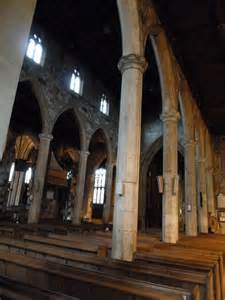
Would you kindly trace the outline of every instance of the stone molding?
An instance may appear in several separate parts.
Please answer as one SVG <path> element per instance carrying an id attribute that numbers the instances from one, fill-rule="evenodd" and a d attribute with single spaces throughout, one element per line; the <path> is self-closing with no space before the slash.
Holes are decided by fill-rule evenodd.
<path id="1" fill-rule="evenodd" d="M 51 134 L 47 133 L 43 133 L 39 134 L 40 141 L 41 140 L 47 140 L 51 141 L 53 138 L 53 136 Z"/>
<path id="2" fill-rule="evenodd" d="M 201 158 L 196 160 L 198 161 L 196 162 L 201 163 L 205 163 L 206 162 L 206 158 Z"/>
<path id="3" fill-rule="evenodd" d="M 79 154 L 84 157 L 87 157 L 91 154 L 89 153 L 91 152 L 82 150 L 78 152 L 80 153 Z"/>
<path id="4" fill-rule="evenodd" d="M 197 143 L 196 142 L 194 139 L 188 139 L 190 140 L 186 140 L 184 143 L 184 147 L 195 146 L 196 146 Z"/>
<path id="5" fill-rule="evenodd" d="M 131 69 L 136 69 L 143 73 L 146 71 L 148 64 L 145 58 L 145 57 L 134 54 L 128 54 L 130 55 L 123 56 L 120 60 L 118 64 L 118 68 L 121 72 L 123 74 L 126 70 Z"/>
<path id="6" fill-rule="evenodd" d="M 179 112 L 164 112 L 166 113 L 162 113 L 160 116 L 161 121 L 166 122 L 178 122 L 180 118 L 180 116 Z"/>

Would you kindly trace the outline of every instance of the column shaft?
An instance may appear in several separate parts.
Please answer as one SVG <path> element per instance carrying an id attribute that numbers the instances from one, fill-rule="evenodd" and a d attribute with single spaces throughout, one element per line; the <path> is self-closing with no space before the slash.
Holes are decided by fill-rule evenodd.
<path id="1" fill-rule="evenodd" d="M 1 111 L 0 118 L 0 158 L 1 160 L 5 146 L 9 123 L 16 92 L 20 73 L 24 56 L 26 50 L 27 42 L 33 15 L 35 8 L 36 0 L 23 0 L 21 4 L 21 0 L 9 0 L 5 1 L 0 1 L 0 18 L 1 22 L 0 33 L 0 102 Z"/>
<path id="2" fill-rule="evenodd" d="M 199 141 L 197 145 L 197 169 L 198 178 L 197 182 L 198 188 L 198 219 L 199 231 L 202 233 L 208 233 L 208 213 L 207 200 L 206 179 L 206 172 L 205 151 L 205 147 L 203 131 L 202 128 L 199 133 Z"/>
<path id="3" fill-rule="evenodd" d="M 132 54 L 122 58 L 119 64 L 119 67 L 122 72 L 121 104 L 120 113 L 118 145 L 117 164 L 116 189 L 114 213 L 113 228 L 112 257 L 116 259 L 121 259 L 131 261 L 136 250 L 137 226 L 138 199 L 139 179 L 140 149 L 141 123 L 142 89 L 142 85 L 143 73 L 146 67 L 146 63 L 144 58 Z"/>
<path id="4" fill-rule="evenodd" d="M 32 193 L 32 200 L 31 205 L 29 210 L 28 223 L 38 223 L 40 214 L 42 200 L 43 192 L 45 181 L 47 166 L 49 154 L 50 143 L 52 139 L 52 135 L 46 134 L 40 134 L 39 137 L 40 137 L 40 141 L 38 155 L 35 172 Z"/>
<path id="5" fill-rule="evenodd" d="M 208 212 L 213 216 L 217 215 L 216 214 L 216 208 L 215 197 L 214 186 L 213 167 L 213 162 L 212 143 L 211 145 L 212 142 L 210 138 L 209 134 L 207 131 L 206 146 L 206 160 L 207 178 L 207 192 L 208 208 Z"/>
<path id="6" fill-rule="evenodd" d="M 195 154 L 195 141 L 193 140 L 188 140 L 190 141 L 186 141 L 185 146 L 185 227 L 186 235 L 191 236 L 197 236 L 198 232 L 197 227 L 197 194 L 196 177 Z"/>
<path id="7" fill-rule="evenodd" d="M 17 188 L 15 200 L 15 206 L 18 206 L 20 202 L 21 198 L 21 195 L 23 187 L 25 175 L 25 172 L 18 172 L 19 174 L 19 178 Z"/>
<path id="8" fill-rule="evenodd" d="M 172 243 L 176 243 L 178 239 L 179 233 L 178 205 L 178 194 L 179 180 L 177 170 L 177 159 L 178 152 L 177 145 L 177 129 L 178 115 L 177 111 L 172 113 L 165 113 L 162 115 L 163 127 L 163 174 L 164 182 L 163 205 L 163 209 L 162 232 L 162 238 L 164 242 Z"/>
<path id="9" fill-rule="evenodd" d="M 107 170 L 106 188 L 106 194 L 105 198 L 106 200 L 104 206 L 103 217 L 103 221 L 105 224 L 109 223 L 111 206 L 112 194 L 112 190 L 113 172 L 113 165 L 109 164 Z"/>
<path id="10" fill-rule="evenodd" d="M 81 212 L 83 203 L 84 193 L 85 181 L 86 175 L 87 161 L 89 153 L 90 152 L 85 151 L 81 151 L 80 154 L 79 170 L 78 175 L 78 182 L 77 187 L 76 196 L 74 200 L 75 202 L 73 206 L 73 210 L 72 223 L 75 224 L 80 224 L 81 220 Z"/>

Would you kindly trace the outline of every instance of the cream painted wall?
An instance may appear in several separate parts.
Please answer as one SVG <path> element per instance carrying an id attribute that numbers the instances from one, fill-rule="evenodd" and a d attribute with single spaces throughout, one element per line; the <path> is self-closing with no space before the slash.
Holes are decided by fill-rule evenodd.
<path id="1" fill-rule="evenodd" d="M 7 0 L 3 1 L 0 1 L 0 158 L 1 160 L 4 151 L 8 129 L 11 114 L 15 96 L 20 73 L 27 45 L 28 38 L 32 20 L 36 4 L 36 0 Z"/>

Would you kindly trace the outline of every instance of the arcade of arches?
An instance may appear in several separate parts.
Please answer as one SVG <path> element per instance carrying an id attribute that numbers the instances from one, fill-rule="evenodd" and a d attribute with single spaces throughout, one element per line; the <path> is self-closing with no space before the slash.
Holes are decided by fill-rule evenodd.
<path id="1" fill-rule="evenodd" d="M 69 5 L 74 10 L 74 5 L 68 0 L 68 11 L 59 2 L 51 15 L 51 9 L 47 10 L 43 0 L 10 0 L 0 2 L 1 33 L 0 42 L 0 197 L 0 221 L 5 224 L 28 224 L 32 227 L 36 224 L 67 227 L 98 226 L 112 232 L 111 257 L 118 260 L 133 261 L 138 248 L 138 234 L 158 234 L 160 241 L 170 244 L 178 244 L 180 237 L 195 237 L 210 233 L 225 234 L 225 184 L 224 180 L 225 164 L 225 143 L 223 135 L 214 132 L 207 114 L 195 96 L 195 84 L 183 65 L 170 34 L 169 19 L 165 19 L 163 1 L 127 0 L 106 1 L 99 13 L 102 19 L 96 26 L 103 26 L 102 40 L 98 36 L 100 32 L 83 37 L 78 33 L 78 41 L 72 39 L 75 29 L 69 28 L 76 17 L 69 14 Z M 31 36 L 38 45 L 40 58 L 36 60 L 26 54 L 28 42 Z M 65 27 L 69 32 L 64 34 L 62 27 L 57 35 L 54 20 L 62 7 L 65 14 Z M 108 12 L 112 6 L 112 23 L 105 23 L 104 13 Z M 85 36 L 89 33 L 79 17 L 75 24 L 78 30 L 80 23 Z M 92 49 L 83 49 L 89 38 L 91 43 L 97 39 Z M 107 51 L 114 45 L 112 56 L 103 54 L 105 42 Z M 80 0 L 76 11 L 84 13 Z M 71 90 L 71 74 L 77 86 Z M 102 94 L 108 109 L 102 109 Z M 71 43 L 66 40 L 71 36 Z M 13 20 L 12 26 L 7 22 Z"/>

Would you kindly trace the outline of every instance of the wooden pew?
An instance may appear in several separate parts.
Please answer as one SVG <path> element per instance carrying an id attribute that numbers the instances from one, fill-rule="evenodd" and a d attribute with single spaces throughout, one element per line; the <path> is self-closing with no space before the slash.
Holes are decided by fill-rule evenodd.
<path id="1" fill-rule="evenodd" d="M 217 299 L 223 299 L 223 295 L 224 293 L 222 276 L 223 272 L 223 260 L 222 253 L 217 251 L 217 252 L 210 250 L 201 249 L 201 251 L 196 249 L 192 248 L 185 249 L 178 246 L 175 246 L 160 242 L 155 238 L 144 236 L 144 238 L 138 240 L 143 242 L 143 240 L 148 241 L 147 247 L 145 243 L 140 245 L 139 241 L 137 248 L 139 252 L 152 251 L 160 251 L 155 249 L 161 249 L 161 253 L 165 249 L 164 253 L 168 256 L 168 255 L 172 256 L 176 260 L 177 255 L 184 259 L 188 260 L 189 262 L 198 260 L 202 261 L 204 259 L 214 263 L 213 270 L 214 274 L 215 274 L 214 278 L 214 282 L 215 288 L 217 292 Z M 49 237 L 52 238 L 64 241 L 70 241 L 74 243 L 76 240 L 81 241 L 86 238 L 88 238 L 89 242 L 96 244 L 100 241 L 105 243 L 109 248 L 110 244 L 110 240 L 111 233 L 98 233 L 94 236 L 92 235 L 87 237 L 87 236 L 83 237 L 80 235 L 63 235 L 49 234 Z"/>
<path id="2" fill-rule="evenodd" d="M 85 269 L 96 270 L 100 270 L 109 273 L 117 274 L 122 272 L 122 273 L 132 277 L 149 281 L 156 283 L 158 282 L 171 285 L 177 287 L 185 287 L 193 290 L 197 284 L 200 288 L 199 291 L 200 299 L 207 299 L 211 300 L 213 292 L 210 288 L 210 279 L 208 278 L 208 274 L 202 272 L 177 269 L 172 266 L 168 268 L 159 264 L 148 265 L 144 264 L 132 264 L 124 262 L 117 262 L 88 255 L 82 255 L 75 253 L 68 253 L 63 250 L 50 247 L 43 244 L 35 244 L 28 242 L 17 241 L 8 239 L 2 239 L 0 242 L 0 248 L 4 250 L 13 251 L 16 253 L 26 253 L 27 255 L 36 256 L 52 260 L 54 258 L 57 263 L 67 264 L 74 267 L 85 267 Z"/>
<path id="3" fill-rule="evenodd" d="M 43 290 L 31 287 L 31 286 L 14 281 L 7 278 L 1 277 L 0 278 L 0 295 L 1 299 L 20 300 L 78 300 L 78 298 L 68 296 L 57 293 L 51 292 L 47 290 Z"/>
<path id="4" fill-rule="evenodd" d="M 73 252 L 77 252 L 77 251 L 81 252 L 92 253 L 97 253 L 98 249 L 97 245 L 90 244 L 82 242 L 76 242 L 78 241 L 73 242 L 69 241 L 61 241 L 57 239 L 52 239 L 45 237 L 29 235 L 25 235 L 24 238 L 25 241 L 35 242 L 41 244 L 46 244 L 46 245 L 58 247 L 63 248 L 69 250 Z"/>
<path id="5" fill-rule="evenodd" d="M 87 300 L 96 299 L 103 299 L 107 298 L 109 300 L 119 299 L 128 300 L 132 295 L 134 299 L 141 299 L 176 300 L 198 300 L 198 286 L 191 292 L 185 289 L 170 287 L 163 285 L 152 284 L 145 281 L 138 280 L 124 276 L 108 274 L 101 272 L 83 270 L 76 268 L 71 269 L 70 267 L 60 265 L 42 260 L 24 256 L 0 252 L 0 276 L 6 276 L 15 281 L 30 285 L 36 288 L 43 289 L 50 289 L 51 291 L 63 293 L 70 296 Z"/>

